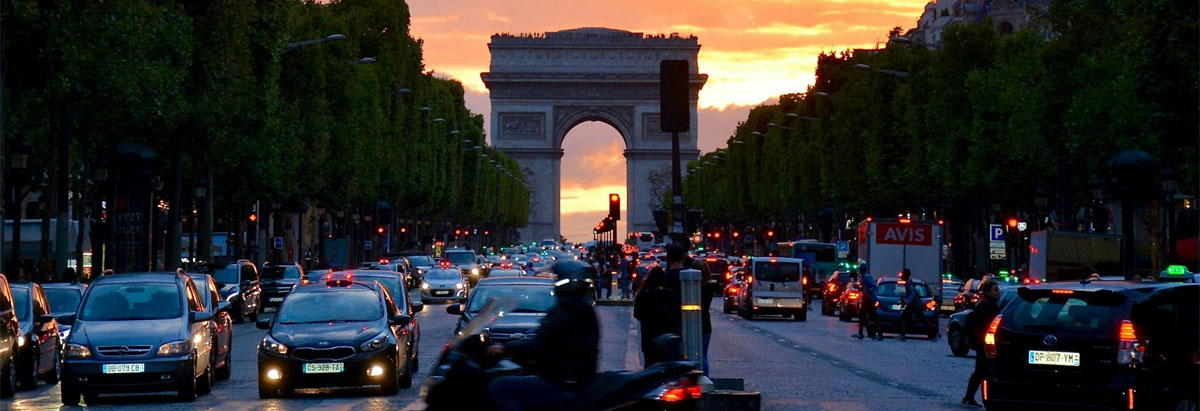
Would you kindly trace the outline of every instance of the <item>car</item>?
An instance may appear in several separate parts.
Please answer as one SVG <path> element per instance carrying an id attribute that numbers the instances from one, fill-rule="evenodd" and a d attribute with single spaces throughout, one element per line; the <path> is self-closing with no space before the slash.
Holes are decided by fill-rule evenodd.
<path id="1" fill-rule="evenodd" d="M 233 320 L 230 312 L 232 307 L 231 303 L 220 298 L 217 284 L 210 274 L 196 273 L 188 273 L 197 287 L 205 311 L 212 315 L 210 331 L 212 337 L 213 353 L 210 357 L 214 380 L 227 380 L 231 377 L 232 359 Z"/>
<path id="2" fill-rule="evenodd" d="M 465 249 L 451 249 L 445 251 L 443 258 L 443 263 L 447 262 L 451 265 L 457 266 L 467 277 L 469 283 L 472 287 L 482 278 L 486 276 L 486 270 L 482 265 L 477 262 L 476 254 L 473 251 Z"/>
<path id="3" fill-rule="evenodd" d="M 295 263 L 288 263 L 270 262 L 265 264 L 260 274 L 260 294 L 259 309 L 256 315 L 275 312 L 290 292 L 304 280 L 308 279 L 302 267 Z"/>
<path id="4" fill-rule="evenodd" d="M 450 301 L 461 302 L 467 300 L 467 281 L 458 267 L 446 266 L 426 272 L 420 286 L 422 303 L 427 304 L 432 301 Z"/>
<path id="5" fill-rule="evenodd" d="M 858 317 L 862 302 L 862 297 L 861 284 L 855 283 L 848 285 L 837 299 L 837 311 L 839 320 L 847 322 L 852 321 Z"/>
<path id="6" fill-rule="evenodd" d="M 728 260 L 723 257 L 714 257 L 710 256 L 703 259 L 704 262 L 708 267 L 713 276 L 718 282 L 723 287 L 729 283 L 732 277 Z"/>
<path id="7" fill-rule="evenodd" d="M 738 306 L 738 299 L 745 280 L 745 274 L 740 270 L 735 270 L 736 272 L 732 276 L 729 282 L 723 288 L 723 312 L 727 314 L 735 312 Z"/>
<path id="8" fill-rule="evenodd" d="M 393 395 L 411 386 L 413 374 L 408 345 L 400 343 L 412 316 L 402 313 L 387 288 L 374 281 L 357 282 L 351 272 L 329 272 L 325 282 L 297 287 L 281 305 L 276 316 L 256 320 L 256 327 L 269 330 L 258 346 L 257 367 L 259 398 L 289 397 L 297 388 L 339 388 L 377 386 L 383 395 Z"/>
<path id="9" fill-rule="evenodd" d="M 401 261 L 386 261 L 386 260 L 378 263 L 367 269 L 368 270 L 377 270 L 401 273 L 406 284 L 410 281 L 407 277 L 407 267 Z M 310 279 L 314 277 L 310 277 Z"/>
<path id="10" fill-rule="evenodd" d="M 20 331 L 17 337 L 17 374 L 19 387 L 27 390 L 35 388 L 40 380 L 52 385 L 59 382 L 61 344 L 57 322 L 52 315 L 42 287 L 38 283 L 19 282 L 10 284 L 11 293 Z"/>
<path id="11" fill-rule="evenodd" d="M 1052 406 L 1063 409 L 1091 408 L 1150 409 L 1197 409 L 1200 368 L 1196 361 L 1200 309 L 1196 303 L 1200 285 L 1085 281 L 1052 283 L 1017 288 L 1017 295 L 992 322 L 986 332 L 984 350 L 992 362 L 984 387 L 984 403 L 988 408 L 1007 407 L 1043 408 Z"/>
<path id="12" fill-rule="evenodd" d="M 92 282 L 85 293 L 77 314 L 63 317 L 63 322 L 73 327 L 66 341 L 62 363 L 60 388 L 62 404 L 69 406 L 78 405 L 81 396 L 90 403 L 99 394 L 175 391 L 179 400 L 192 401 L 211 390 L 212 376 L 212 315 L 205 309 L 198 289 L 189 276 L 173 272 L 126 273 L 101 277 Z"/>
<path id="13" fill-rule="evenodd" d="M 420 338 L 421 332 L 419 318 L 416 313 L 423 311 L 424 306 L 423 302 L 412 302 L 408 294 L 408 289 L 403 279 L 403 274 L 397 271 L 393 272 L 374 270 L 354 271 L 349 272 L 357 282 L 368 282 L 374 281 L 386 288 L 400 313 L 411 317 L 410 321 L 405 326 L 403 332 L 399 335 L 401 342 L 409 347 L 406 351 L 409 356 L 408 363 L 412 368 L 411 373 L 419 372 L 419 363 L 418 359 Z M 317 284 L 323 283 L 327 279 L 320 279 Z"/>
<path id="14" fill-rule="evenodd" d="M 961 357 L 968 355 L 973 348 L 969 339 L 970 337 L 969 333 L 965 331 L 967 326 L 966 322 L 967 316 L 973 311 L 973 307 L 953 314 L 949 318 L 947 326 L 947 342 L 953 355 Z M 1002 308 L 1016 296 L 1016 288 L 1002 288 L 999 298 L 998 305 Z"/>
<path id="15" fill-rule="evenodd" d="M 906 281 L 895 277 L 886 277 L 877 280 L 877 316 L 881 332 L 899 332 L 901 327 L 901 316 L 903 309 L 901 301 L 905 294 Z M 911 333 L 923 332 L 931 336 L 939 335 L 939 317 L 937 309 L 938 305 L 929 286 L 923 280 L 915 279 L 908 279 L 915 284 L 917 294 L 924 309 L 922 313 L 934 329 L 927 329 L 922 321 L 911 317 L 906 332 Z"/>
<path id="16" fill-rule="evenodd" d="M 489 271 L 488 278 L 513 277 L 520 277 L 524 276 L 524 271 L 519 269 L 511 268 L 507 268 L 503 269 L 499 268 L 495 268 Z"/>
<path id="17" fill-rule="evenodd" d="M 750 268 L 746 278 L 746 284 L 740 291 L 738 305 L 739 316 L 751 320 L 757 315 L 777 314 L 791 317 L 797 321 L 806 321 L 808 311 L 805 286 L 801 279 L 805 260 L 793 258 L 756 258 L 749 264 Z"/>
<path id="18" fill-rule="evenodd" d="M 219 269 L 211 270 L 211 274 L 218 289 L 218 294 L 221 300 L 231 302 L 231 308 L 228 313 L 235 323 L 243 323 L 247 317 L 252 321 L 257 318 L 260 303 L 261 289 L 258 269 L 251 261 L 243 259 L 230 263 Z"/>
<path id="19" fill-rule="evenodd" d="M 422 278 L 426 272 L 436 267 L 437 265 L 431 256 L 423 255 L 412 255 L 404 256 L 410 282 L 410 286 L 415 287 L 419 286 Z"/>
<path id="20" fill-rule="evenodd" d="M 526 277 L 522 278 L 490 278 L 482 280 L 472 292 L 466 303 L 449 305 L 446 313 L 460 316 L 455 329 L 455 335 L 486 305 L 495 298 L 511 299 L 516 301 L 516 306 L 505 313 L 504 317 L 492 323 L 486 331 L 493 343 L 501 343 L 512 340 L 526 339 L 534 336 L 533 332 L 547 313 L 556 303 L 554 295 L 554 280 L 543 278 Z"/>
<path id="21" fill-rule="evenodd" d="M 957 298 L 958 290 L 963 289 L 965 283 L 962 281 L 957 279 L 944 277 L 942 280 L 941 298 L 939 308 L 940 312 L 946 312 L 953 313 L 959 311 L 955 302 Z"/>
<path id="22" fill-rule="evenodd" d="M 839 301 L 846 288 L 850 285 L 852 281 L 857 281 L 857 274 L 849 270 L 836 270 L 828 276 L 822 289 L 822 299 L 821 313 L 824 315 L 834 315 L 838 309 Z"/>
<path id="23" fill-rule="evenodd" d="M 0 273 L 0 353 L 6 353 L 6 355 L 0 355 L 0 398 L 10 398 L 14 396 L 17 386 L 17 361 L 19 326 L 19 322 L 14 305 L 13 298 L 6 276 Z"/>
<path id="24" fill-rule="evenodd" d="M 45 295 L 50 306 L 50 314 L 58 318 L 63 316 L 75 314 L 82 299 L 82 296 L 88 285 L 80 283 L 48 283 L 42 285 Z M 71 327 L 65 324 L 59 323 L 59 339 L 64 342 L 69 335 Z"/>

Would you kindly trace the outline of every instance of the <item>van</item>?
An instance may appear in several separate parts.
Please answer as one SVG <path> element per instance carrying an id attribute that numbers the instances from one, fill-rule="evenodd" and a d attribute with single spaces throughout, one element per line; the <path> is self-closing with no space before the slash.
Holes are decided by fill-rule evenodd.
<path id="1" fill-rule="evenodd" d="M 778 315 L 789 316 L 798 321 L 806 321 L 807 313 L 806 285 L 803 281 L 804 260 L 795 258 L 758 258 L 751 259 L 744 289 L 740 296 L 738 307 L 739 315 L 749 320 L 758 315 Z"/>

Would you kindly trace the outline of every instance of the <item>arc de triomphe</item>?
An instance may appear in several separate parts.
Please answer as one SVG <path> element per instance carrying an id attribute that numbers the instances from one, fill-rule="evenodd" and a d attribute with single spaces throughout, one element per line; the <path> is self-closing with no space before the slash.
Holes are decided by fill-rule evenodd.
<path id="1" fill-rule="evenodd" d="M 531 193 L 529 224 L 521 233 L 523 242 L 560 237 L 560 175 L 563 139 L 574 126 L 587 121 L 601 121 L 614 128 L 624 140 L 628 189 L 621 200 L 626 202 L 627 213 L 623 218 L 628 232 L 657 230 L 652 214 L 670 189 L 671 135 L 660 131 L 660 61 L 669 59 L 688 60 L 690 69 L 691 132 L 680 135 L 681 165 L 698 156 L 697 143 L 696 99 L 708 76 L 699 73 L 696 62 L 700 46 L 695 36 L 653 35 L 601 28 L 581 28 L 533 35 L 493 35 L 489 44 L 491 55 L 490 71 L 480 74 L 490 92 L 492 145 L 519 163 Z M 606 203 L 608 198 L 596 198 L 597 202 Z"/>

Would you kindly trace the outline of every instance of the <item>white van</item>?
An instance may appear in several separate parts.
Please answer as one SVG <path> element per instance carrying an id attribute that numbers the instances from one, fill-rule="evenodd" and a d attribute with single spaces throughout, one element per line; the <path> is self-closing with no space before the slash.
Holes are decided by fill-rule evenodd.
<path id="1" fill-rule="evenodd" d="M 806 304 L 805 287 L 803 283 L 803 272 L 804 260 L 795 258 L 755 257 L 750 260 L 745 286 L 740 296 L 738 308 L 740 317 L 751 319 L 757 315 L 777 315 L 790 316 L 799 321 L 806 321 L 808 308 Z"/>

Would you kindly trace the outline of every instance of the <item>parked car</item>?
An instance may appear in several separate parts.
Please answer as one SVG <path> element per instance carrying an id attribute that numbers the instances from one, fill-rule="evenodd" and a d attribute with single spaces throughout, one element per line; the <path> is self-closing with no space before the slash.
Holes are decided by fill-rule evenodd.
<path id="1" fill-rule="evenodd" d="M 189 273 L 197 288 L 205 312 L 213 316 L 210 328 L 213 354 L 210 361 L 214 380 L 227 380 L 231 377 L 233 319 L 229 312 L 231 308 L 230 302 L 220 299 L 216 283 L 210 274 Z"/>
<path id="2" fill-rule="evenodd" d="M 14 396 L 17 386 L 17 364 L 18 338 L 20 330 L 9 283 L 4 275 L 0 273 L 0 351 L 8 355 L 0 355 L 0 398 L 10 398 Z"/>
<path id="3" fill-rule="evenodd" d="M 195 283 L 185 274 L 169 273 L 127 273 L 97 278 L 88 289 L 76 316 L 65 316 L 62 322 L 73 325 L 73 330 L 67 340 L 62 363 L 61 398 L 64 405 L 78 405 L 81 396 L 90 403 L 99 394 L 116 393 L 175 391 L 180 400 L 191 401 L 211 389 L 212 315 L 206 311 Z"/>
<path id="4" fill-rule="evenodd" d="M 243 323 L 247 317 L 253 320 L 257 318 L 260 302 L 261 291 L 258 269 L 252 262 L 243 259 L 230 263 L 224 267 L 214 270 L 210 273 L 217 287 L 220 300 L 230 302 L 231 306 L 229 314 L 234 322 Z"/>
<path id="5" fill-rule="evenodd" d="M 1200 400 L 1200 367 L 1196 360 L 1200 334 L 1200 307 L 1197 303 L 1198 285 L 1083 281 L 1045 284 L 1018 288 L 1017 295 L 990 325 L 985 336 L 985 352 L 992 362 L 983 392 L 984 405 L 988 407 L 1023 407 L 1033 409 L 1053 406 L 1061 409 L 1092 408 L 1127 409 L 1195 409 Z"/>
<path id="6" fill-rule="evenodd" d="M 50 314 L 56 317 L 56 319 L 66 315 L 71 315 L 75 314 L 82 299 L 83 294 L 87 288 L 87 284 L 77 283 L 48 283 L 43 285 L 43 289 L 50 307 Z M 60 341 L 65 341 L 69 335 L 71 327 L 65 324 L 58 323 Z"/>
<path id="7" fill-rule="evenodd" d="M 39 381 L 44 381 L 48 384 L 56 384 L 59 380 L 61 344 L 57 322 L 51 312 L 42 287 L 35 283 L 11 283 L 10 289 L 19 324 L 19 333 L 17 337 L 17 374 L 19 387 L 27 390 L 36 388 Z"/>

